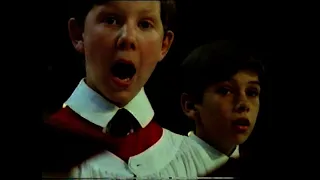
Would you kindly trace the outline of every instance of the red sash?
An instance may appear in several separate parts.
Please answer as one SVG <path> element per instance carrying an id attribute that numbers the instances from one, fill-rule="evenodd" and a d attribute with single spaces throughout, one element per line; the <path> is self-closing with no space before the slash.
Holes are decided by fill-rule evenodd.
<path id="1" fill-rule="evenodd" d="M 107 150 L 116 155 L 123 160 L 126 161 L 132 156 L 139 154 L 153 145 L 161 138 L 163 130 L 156 122 L 152 121 L 144 128 L 139 129 L 139 130 L 124 137 L 118 138 L 113 137 L 108 134 L 102 132 L 102 128 L 91 123 L 78 115 L 68 107 L 67 107 L 60 110 L 49 119 L 45 123 L 43 131 L 45 152 L 47 153 L 44 158 L 44 164 L 56 162 L 56 165 L 62 167 L 54 167 L 60 169 L 65 166 L 63 169 L 72 167 L 101 152 Z"/>

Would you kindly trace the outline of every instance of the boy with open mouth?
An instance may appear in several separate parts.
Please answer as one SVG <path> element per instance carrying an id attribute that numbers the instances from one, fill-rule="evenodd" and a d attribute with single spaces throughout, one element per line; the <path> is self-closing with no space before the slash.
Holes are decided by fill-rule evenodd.
<path id="1" fill-rule="evenodd" d="M 207 161 L 217 161 L 206 174 L 201 174 L 204 176 L 240 176 L 241 174 L 239 163 L 234 163 L 233 158 L 239 158 L 239 150 L 238 145 L 244 143 L 250 135 L 255 125 L 259 110 L 260 104 L 261 81 L 263 72 L 263 68 L 260 62 L 252 57 L 250 51 L 239 44 L 231 41 L 223 40 L 201 46 L 192 51 L 189 55 L 183 62 L 181 66 L 183 85 L 183 92 L 181 95 L 181 106 L 184 113 L 187 117 L 195 122 L 195 133 L 191 132 L 189 135 L 191 139 L 200 144 L 206 151 L 208 156 Z M 226 162 L 230 160 L 231 164 Z"/>
<path id="2" fill-rule="evenodd" d="M 64 107 L 45 122 L 45 141 L 49 142 L 44 160 L 45 165 L 43 171 L 68 173 L 73 170 L 68 176 L 76 178 L 143 178 L 196 177 L 198 173 L 204 171 L 201 160 L 193 155 L 205 153 L 201 150 L 197 150 L 198 146 L 187 137 L 176 134 L 159 126 L 154 120 L 154 112 L 143 88 L 156 66 L 166 55 L 174 38 L 174 34 L 170 29 L 171 14 L 174 10 L 174 0 L 148 1 L 111 1 L 103 0 L 99 1 L 77 0 L 70 5 L 75 9 L 68 23 L 69 33 L 73 46 L 78 52 L 83 54 L 85 59 L 86 77 L 82 79 L 70 97 L 65 103 Z"/>

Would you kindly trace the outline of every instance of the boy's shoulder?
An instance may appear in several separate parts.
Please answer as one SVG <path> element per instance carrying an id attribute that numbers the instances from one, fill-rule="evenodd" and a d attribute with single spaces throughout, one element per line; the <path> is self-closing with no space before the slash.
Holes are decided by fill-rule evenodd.
<path id="1" fill-rule="evenodd" d="M 189 152 L 194 159 L 194 163 L 197 168 L 197 173 L 198 177 L 203 176 L 204 176 L 210 172 L 214 171 L 214 170 L 219 168 L 219 167 L 227 162 L 229 158 L 225 155 L 221 153 L 217 150 L 209 145 L 192 133 L 187 135 L 187 139 L 185 142 L 186 145 L 182 146 L 182 149 L 189 149 Z"/>
<path id="2" fill-rule="evenodd" d="M 208 153 L 205 148 L 191 138 L 187 136 L 178 134 L 164 128 L 164 133 L 167 133 L 164 136 L 167 142 L 167 150 L 171 152 L 174 156 L 172 157 L 170 162 L 168 166 L 174 167 L 178 172 L 180 168 L 181 169 L 185 169 L 185 174 L 179 174 L 182 175 L 187 175 L 187 177 L 193 177 L 202 176 L 206 174 L 216 167 L 220 162 L 225 160 L 217 158 L 218 159 L 213 159 Z M 180 167 L 181 164 L 185 167 Z"/>
<path id="3" fill-rule="evenodd" d="M 90 133 L 91 128 L 85 131 L 77 131 L 89 127 L 87 126 L 83 127 L 81 123 L 76 124 L 77 115 L 70 109 L 66 108 L 62 108 L 48 119 L 42 123 L 42 166 L 42 172 L 48 172 L 52 173 L 59 172 L 67 173 L 74 167 L 93 154 L 105 148 L 101 141 L 99 137 L 103 135 L 98 133 Z M 75 149 L 81 149 L 84 151 L 75 151 Z"/>

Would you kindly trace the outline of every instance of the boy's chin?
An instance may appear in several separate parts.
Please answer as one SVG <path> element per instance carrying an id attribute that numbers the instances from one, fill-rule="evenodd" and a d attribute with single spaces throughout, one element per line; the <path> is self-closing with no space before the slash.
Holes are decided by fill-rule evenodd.
<path id="1" fill-rule="evenodd" d="M 142 87 L 140 88 L 136 85 L 138 84 L 131 84 L 129 87 L 125 88 L 121 88 L 115 87 L 113 83 L 108 80 L 109 81 L 104 81 L 102 80 L 95 83 L 91 83 L 90 81 L 85 80 L 86 84 L 95 91 L 107 100 L 112 103 L 119 107 L 122 107 L 129 103 L 139 92 L 139 91 Z"/>
<path id="2" fill-rule="evenodd" d="M 120 92 L 112 92 L 108 93 L 107 97 L 109 97 L 108 100 L 112 102 L 114 104 L 121 108 L 122 107 L 123 107 L 129 103 L 136 95 L 137 93 L 129 91 L 122 91 Z"/>
<path id="3" fill-rule="evenodd" d="M 104 98 L 105 98 L 112 103 L 121 108 L 128 104 L 139 92 L 139 91 L 132 89 L 126 89 L 128 90 L 116 91 L 110 90 L 104 93 L 103 94 Z"/>
<path id="4" fill-rule="evenodd" d="M 242 144 L 248 139 L 248 135 L 246 134 L 237 134 L 234 139 L 234 144 L 238 145 Z"/>

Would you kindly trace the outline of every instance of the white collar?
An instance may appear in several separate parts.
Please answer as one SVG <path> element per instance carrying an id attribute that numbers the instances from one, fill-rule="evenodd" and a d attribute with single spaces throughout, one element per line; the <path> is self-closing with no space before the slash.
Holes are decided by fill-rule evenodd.
<path id="1" fill-rule="evenodd" d="M 70 107 L 74 111 L 82 117 L 95 124 L 102 127 L 105 127 L 120 108 L 113 104 L 108 101 L 92 89 L 85 83 L 84 79 L 82 79 L 72 94 L 69 99 L 63 104 Z M 124 108 L 130 112 L 137 120 L 143 128 L 147 126 L 148 123 L 152 120 L 154 115 L 154 111 L 145 93 L 144 89 L 143 87 L 140 91 Z"/>
<path id="2" fill-rule="evenodd" d="M 195 141 L 207 152 L 210 157 L 216 157 L 227 156 L 216 149 L 204 141 L 200 138 L 196 136 L 193 132 L 189 132 L 188 135 L 189 137 Z M 240 157 L 239 150 L 239 146 L 237 145 L 235 150 L 233 152 L 230 157 L 237 159 Z"/>

